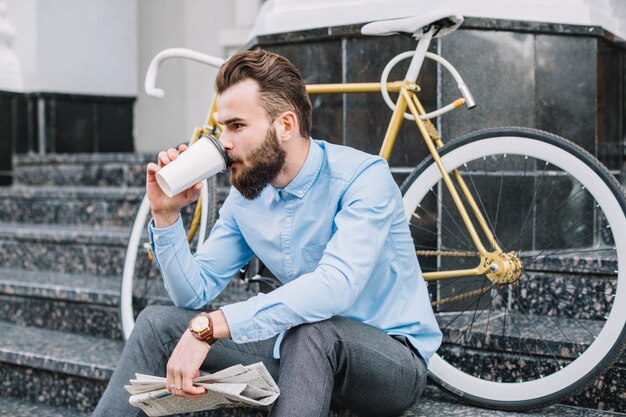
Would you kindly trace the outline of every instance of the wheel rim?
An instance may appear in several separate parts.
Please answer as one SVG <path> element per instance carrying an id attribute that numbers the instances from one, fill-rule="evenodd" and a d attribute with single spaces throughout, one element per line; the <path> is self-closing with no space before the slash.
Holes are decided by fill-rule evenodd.
<path id="1" fill-rule="evenodd" d="M 512 381 L 505 383 L 489 381 L 478 371 L 476 376 L 469 375 L 453 366 L 437 354 L 430 360 L 429 369 L 434 377 L 448 387 L 473 397 L 514 402 L 546 397 L 554 393 L 569 389 L 575 381 L 582 380 L 592 373 L 600 358 L 604 358 L 620 338 L 624 325 L 623 318 L 626 314 L 624 306 L 624 284 L 618 285 L 622 273 L 618 272 L 612 305 L 607 320 L 595 339 L 579 358 L 568 364 L 563 360 L 564 368 L 550 375 L 519 383 Z M 503 155 L 505 149 L 508 156 L 526 155 L 537 160 L 547 160 L 551 166 L 578 173 L 582 184 L 606 212 L 607 220 L 614 230 L 623 230 L 626 225 L 622 208 L 614 197 L 610 188 L 594 172 L 588 165 L 556 146 L 540 140 L 510 136 L 478 140 L 459 147 L 442 156 L 443 163 L 449 169 L 486 156 Z M 422 202 L 441 176 L 435 165 L 430 165 L 404 193 L 405 209 L 410 222 L 416 201 Z M 624 237 L 618 233 L 613 236 L 617 248 L 624 248 Z M 616 265 L 623 265 L 624 253 L 617 253 Z M 438 215 L 445 217 L 444 210 L 438 207 Z M 523 365 L 521 353 L 519 365 Z M 469 338 L 473 337 L 470 326 Z M 518 309 L 522 309 L 522 300 Z M 441 320 L 441 312 L 437 316 Z M 481 302 L 478 297 L 477 305 Z M 506 323 L 506 316 L 502 322 Z"/>

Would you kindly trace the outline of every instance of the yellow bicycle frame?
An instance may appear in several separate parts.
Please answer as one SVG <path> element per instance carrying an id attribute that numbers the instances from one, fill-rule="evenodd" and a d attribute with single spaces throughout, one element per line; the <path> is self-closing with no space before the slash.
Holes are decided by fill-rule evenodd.
<path id="1" fill-rule="evenodd" d="M 408 81 L 387 82 L 385 90 L 399 94 L 395 109 L 393 113 L 380 150 L 379 155 L 387 160 L 390 158 L 405 112 L 409 110 L 432 156 L 442 175 L 443 180 L 456 206 L 480 257 L 480 262 L 475 268 L 424 273 L 424 280 L 431 281 L 453 278 L 472 277 L 488 273 L 490 266 L 495 264 L 503 269 L 507 269 L 499 255 L 502 251 L 470 191 L 458 170 L 452 170 L 452 175 L 467 202 L 491 248 L 491 252 L 486 249 L 453 182 L 452 178 L 444 166 L 437 150 L 443 146 L 443 142 L 436 129 L 429 120 L 423 120 L 419 117 L 426 114 L 416 94 L 420 89 L 416 83 Z M 372 93 L 381 92 L 381 83 L 365 83 L 312 84 L 307 86 L 307 93 L 312 94 Z M 195 142 L 201 135 L 210 134 L 219 137 L 220 126 L 216 118 L 216 99 L 214 98 L 207 116 L 207 120 L 204 128 L 196 128 L 190 142 Z M 187 237 L 191 239 L 195 233 L 199 220 L 200 207 L 196 207 L 196 213 Z M 455 102 L 457 107 L 464 103 L 464 99 L 460 99 Z"/>

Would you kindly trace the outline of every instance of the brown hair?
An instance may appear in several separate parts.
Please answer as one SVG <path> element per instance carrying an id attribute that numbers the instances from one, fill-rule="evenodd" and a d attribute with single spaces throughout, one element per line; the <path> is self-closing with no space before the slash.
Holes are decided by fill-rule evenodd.
<path id="1" fill-rule="evenodd" d="M 218 95 L 234 85 L 247 79 L 251 79 L 257 82 L 259 86 L 259 98 L 270 119 L 273 120 L 285 111 L 293 111 L 297 116 L 300 126 L 300 134 L 306 138 L 310 138 L 312 123 L 312 106 L 302 76 L 289 60 L 279 55 L 263 50 L 243 51 L 233 54 L 220 68 L 214 84 Z"/>

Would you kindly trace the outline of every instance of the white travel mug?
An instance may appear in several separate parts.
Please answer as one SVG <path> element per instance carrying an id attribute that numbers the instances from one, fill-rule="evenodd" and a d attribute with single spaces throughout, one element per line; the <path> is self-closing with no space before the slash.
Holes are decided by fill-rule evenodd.
<path id="1" fill-rule="evenodd" d="M 214 136 L 202 136 L 196 141 L 189 148 L 179 155 L 177 159 L 171 162 L 156 172 L 156 179 L 159 185 L 165 194 L 171 197 L 189 188 L 195 184 L 216 174 L 227 169 L 230 165 L 230 160 L 222 144 Z"/>

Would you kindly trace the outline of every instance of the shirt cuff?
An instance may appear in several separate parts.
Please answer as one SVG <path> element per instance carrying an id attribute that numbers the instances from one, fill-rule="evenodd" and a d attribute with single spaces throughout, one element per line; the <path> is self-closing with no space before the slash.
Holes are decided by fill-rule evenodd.
<path id="1" fill-rule="evenodd" d="M 181 235 L 186 239 L 186 236 L 181 216 L 180 215 L 175 223 L 165 228 L 157 228 L 154 224 L 154 219 L 151 219 L 148 226 L 148 230 L 151 244 L 154 250 L 154 246 L 161 247 L 170 245 L 180 239 Z"/>
<path id="2" fill-rule="evenodd" d="M 223 313 L 228 324 L 232 340 L 236 343 L 244 343 L 256 341 L 256 336 L 249 334 L 251 331 L 250 325 L 252 322 L 253 314 L 250 307 L 250 300 L 248 300 L 223 306 L 219 308 Z"/>

